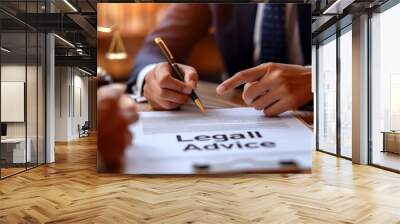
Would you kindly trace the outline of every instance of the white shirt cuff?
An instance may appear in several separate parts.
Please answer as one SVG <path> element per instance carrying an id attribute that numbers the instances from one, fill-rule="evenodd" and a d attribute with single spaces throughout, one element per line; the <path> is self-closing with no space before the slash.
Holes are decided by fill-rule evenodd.
<path id="1" fill-rule="evenodd" d="M 136 102 L 140 103 L 141 102 L 145 102 L 146 100 L 143 96 L 142 94 L 144 85 L 144 82 L 145 78 L 149 71 L 153 69 L 156 65 L 157 64 L 150 64 L 146 66 L 139 72 L 136 82 L 136 85 L 132 87 L 133 96 L 136 101 Z"/>

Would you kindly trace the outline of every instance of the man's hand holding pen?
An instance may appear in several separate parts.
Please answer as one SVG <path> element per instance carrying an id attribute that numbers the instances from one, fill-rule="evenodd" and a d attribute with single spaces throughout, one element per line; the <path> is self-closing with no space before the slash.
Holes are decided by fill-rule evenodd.
<path id="1" fill-rule="evenodd" d="M 167 62 L 157 64 L 146 76 L 144 90 L 144 95 L 149 101 L 151 106 L 155 109 L 175 109 L 186 103 L 189 97 L 192 99 L 201 112 L 205 112 L 205 108 L 200 100 L 194 90 L 197 84 L 198 79 L 198 75 L 195 69 L 189 66 L 183 65 L 176 63 L 172 54 L 164 42 L 160 37 L 156 37 L 154 41 L 158 46 L 163 54 Z"/>
<path id="2" fill-rule="evenodd" d="M 183 105 L 188 101 L 190 93 L 196 88 L 198 80 L 198 75 L 196 70 L 192 67 L 185 65 L 179 64 L 179 68 L 184 74 L 184 81 L 181 81 L 173 77 L 172 72 L 171 66 L 166 62 L 159 63 L 146 75 L 144 89 L 144 95 L 154 109 L 174 109 L 178 108 Z"/>

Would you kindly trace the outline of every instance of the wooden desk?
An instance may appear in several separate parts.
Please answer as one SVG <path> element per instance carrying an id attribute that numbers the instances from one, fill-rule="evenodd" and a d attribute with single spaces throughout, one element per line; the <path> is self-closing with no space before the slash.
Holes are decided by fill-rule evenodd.
<path id="1" fill-rule="evenodd" d="M 198 85 L 196 92 L 202 100 L 206 108 L 224 108 L 239 107 L 243 107 L 247 106 L 242 99 L 240 90 L 236 90 L 220 97 L 216 92 L 217 84 L 208 82 L 200 81 Z M 310 128 L 313 129 L 313 113 L 306 111 L 293 111 L 292 113 L 302 121 Z M 139 111 L 152 111 L 151 107 L 147 104 L 139 104 Z M 193 106 L 195 105 L 191 102 L 188 102 Z"/>
<path id="2" fill-rule="evenodd" d="M 393 153 L 400 154 L 400 131 L 384 131 L 380 133 L 384 134 L 383 135 L 383 148 L 382 152 L 389 152 Z"/>

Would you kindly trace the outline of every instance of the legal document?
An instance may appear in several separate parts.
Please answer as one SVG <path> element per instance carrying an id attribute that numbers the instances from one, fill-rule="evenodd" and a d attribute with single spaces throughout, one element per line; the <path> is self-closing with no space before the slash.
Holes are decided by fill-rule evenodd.
<path id="1" fill-rule="evenodd" d="M 266 118 L 263 113 L 252 108 L 231 108 L 227 109 L 210 109 L 203 113 L 196 111 L 184 111 L 140 112 L 140 121 L 130 127 L 135 137 L 130 147 L 126 150 L 125 159 L 125 173 L 132 174 L 184 174 L 207 173 L 244 172 L 281 172 L 287 170 L 307 170 L 311 169 L 312 133 L 301 121 L 287 113 L 275 118 Z"/>

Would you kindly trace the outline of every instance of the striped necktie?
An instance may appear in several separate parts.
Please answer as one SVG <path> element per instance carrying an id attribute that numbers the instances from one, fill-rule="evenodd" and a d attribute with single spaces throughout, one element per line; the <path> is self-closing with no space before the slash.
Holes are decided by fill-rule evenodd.
<path id="1" fill-rule="evenodd" d="M 263 8 L 263 12 L 261 32 L 261 42 L 260 63 L 270 62 L 283 63 L 287 63 L 287 52 L 285 30 L 285 4 L 273 4 L 265 4 Z"/>

